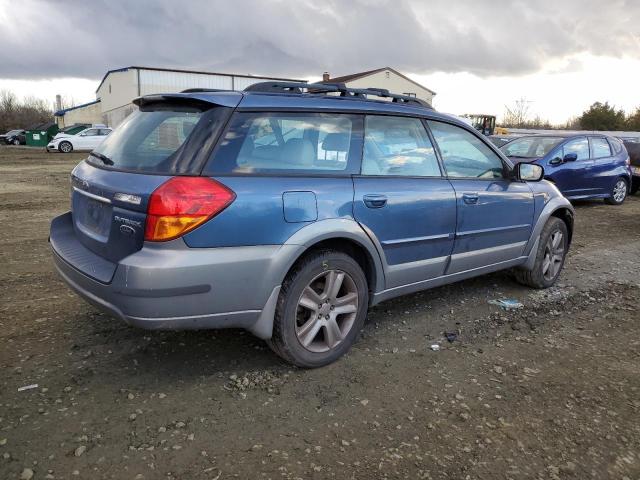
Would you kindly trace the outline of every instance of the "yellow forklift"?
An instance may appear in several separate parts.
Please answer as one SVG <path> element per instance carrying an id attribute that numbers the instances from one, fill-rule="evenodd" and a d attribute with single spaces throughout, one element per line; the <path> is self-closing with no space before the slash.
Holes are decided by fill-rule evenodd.
<path id="1" fill-rule="evenodd" d="M 487 114 L 466 114 L 461 116 L 469 120 L 471 125 L 477 130 L 488 136 L 496 134 L 497 135 L 504 135 L 508 134 L 508 130 L 506 128 L 496 127 L 496 116 Z"/>

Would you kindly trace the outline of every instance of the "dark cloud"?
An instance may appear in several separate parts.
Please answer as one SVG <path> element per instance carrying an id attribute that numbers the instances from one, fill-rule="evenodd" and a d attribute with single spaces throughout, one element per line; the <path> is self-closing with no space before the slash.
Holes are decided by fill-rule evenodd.
<path id="1" fill-rule="evenodd" d="M 518 75 L 537 71 L 545 61 L 583 52 L 620 57 L 640 58 L 640 1 L 557 0 L 523 1 L 432 0 L 428 2 L 404 0 L 225 0 L 65 0 L 61 1 L 25 0 L 16 1 L 0 0 L 0 9 L 11 16 L 0 16 L 0 78 L 38 78 L 75 77 L 98 78 L 108 69 L 132 65 L 140 65 L 315 78 L 325 70 L 337 75 L 389 65 L 408 72 L 423 74 L 439 71 L 454 72 L 465 71 L 483 75 Z"/>

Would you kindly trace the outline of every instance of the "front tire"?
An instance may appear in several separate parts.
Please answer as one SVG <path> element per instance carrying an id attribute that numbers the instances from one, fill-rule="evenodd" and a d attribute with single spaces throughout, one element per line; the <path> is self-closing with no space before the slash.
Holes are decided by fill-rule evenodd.
<path id="1" fill-rule="evenodd" d="M 566 224 L 560 219 L 552 216 L 547 222 L 541 233 L 536 259 L 533 268 L 529 270 L 521 268 L 515 270 L 515 277 L 518 282 L 524 285 L 539 289 L 549 288 L 554 285 L 558 278 L 563 267 L 568 249 L 568 230 Z"/>
<path id="2" fill-rule="evenodd" d="M 605 203 L 612 205 L 621 205 L 625 200 L 627 195 L 628 189 L 627 183 L 623 178 L 619 178 L 614 185 L 610 193 L 609 197 L 605 199 Z"/>
<path id="3" fill-rule="evenodd" d="M 368 287 L 366 278 L 359 264 L 351 257 L 341 252 L 330 250 L 325 250 L 312 253 L 303 258 L 288 275 L 282 285 L 275 314 L 273 335 L 268 345 L 283 359 L 299 367 L 312 368 L 320 367 L 333 362 L 346 353 L 354 342 L 365 321 L 368 307 Z"/>
<path id="4" fill-rule="evenodd" d="M 20 145 L 20 140 L 16 138 L 17 139 L 15 139 L 12 141 L 13 145 L 18 146 Z"/>
<path id="5" fill-rule="evenodd" d="M 70 153 L 73 149 L 73 147 L 71 143 L 67 141 L 64 141 L 60 143 L 58 148 L 60 152 L 65 153 Z"/>

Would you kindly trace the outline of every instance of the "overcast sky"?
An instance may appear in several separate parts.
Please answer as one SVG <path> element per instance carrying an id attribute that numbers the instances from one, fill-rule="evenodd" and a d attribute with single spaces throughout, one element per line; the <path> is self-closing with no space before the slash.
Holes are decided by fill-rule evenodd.
<path id="1" fill-rule="evenodd" d="M 530 103 L 532 113 L 557 123 L 577 114 L 594 101 L 608 101 L 629 111 L 640 103 L 640 0 L 577 0 L 503 1 L 439 0 L 421 1 L 399 0 L 180 0 L 59 0 L 0 0 L 0 88 L 10 88 L 20 95 L 33 95 L 53 100 L 56 91 L 79 102 L 93 100 L 98 82 L 107 69 L 138 65 L 318 79 L 325 70 L 336 76 L 386 66 L 394 67 L 437 92 L 435 108 L 453 113 L 481 111 L 502 115 L 505 106 L 524 96 Z"/>

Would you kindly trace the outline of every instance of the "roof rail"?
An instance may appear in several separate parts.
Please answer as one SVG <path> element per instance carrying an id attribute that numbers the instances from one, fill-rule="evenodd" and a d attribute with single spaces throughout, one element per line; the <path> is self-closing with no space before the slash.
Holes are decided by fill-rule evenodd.
<path id="1" fill-rule="evenodd" d="M 304 93 L 313 94 L 339 93 L 341 97 L 353 97 L 367 100 L 369 96 L 385 98 L 391 98 L 393 103 L 410 104 L 415 104 L 427 108 L 434 109 L 428 102 L 411 96 L 391 93 L 388 90 L 379 88 L 369 88 L 363 89 L 353 88 L 349 88 L 343 83 L 315 83 L 291 82 L 265 81 L 253 84 L 245 88 L 244 91 L 251 92 L 276 93 L 289 93 L 300 94 Z"/>

